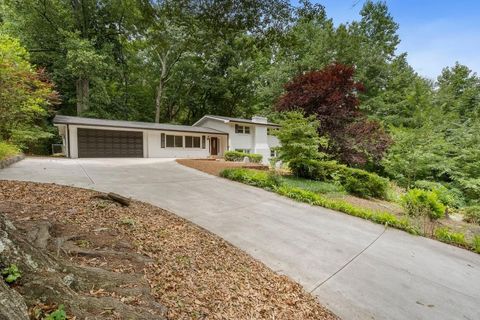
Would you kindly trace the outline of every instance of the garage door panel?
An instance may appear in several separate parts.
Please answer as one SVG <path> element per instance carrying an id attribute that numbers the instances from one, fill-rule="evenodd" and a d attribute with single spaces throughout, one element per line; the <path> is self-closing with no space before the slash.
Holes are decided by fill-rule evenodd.
<path id="1" fill-rule="evenodd" d="M 143 157 L 143 136 L 142 132 L 129 131 L 109 130 L 92 129 L 78 128 L 78 157 Z"/>

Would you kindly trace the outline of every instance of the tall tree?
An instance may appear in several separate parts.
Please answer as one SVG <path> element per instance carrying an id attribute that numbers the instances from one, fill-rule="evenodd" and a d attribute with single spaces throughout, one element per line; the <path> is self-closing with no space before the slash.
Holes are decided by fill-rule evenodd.
<path id="1" fill-rule="evenodd" d="M 46 119 L 51 115 L 54 104 L 58 102 L 58 98 L 56 93 L 53 89 L 53 85 L 47 79 L 43 70 L 36 70 L 28 61 L 28 52 L 20 45 L 19 40 L 0 34 L 0 136 L 0 140 L 7 140 L 27 150 L 34 143 L 40 140 L 49 138 L 53 135 L 48 131 Z"/>
<path id="2" fill-rule="evenodd" d="M 377 164 L 390 144 L 390 139 L 379 124 L 372 120 L 367 120 L 359 108 L 358 92 L 363 90 L 363 85 L 354 80 L 354 71 L 353 67 L 337 64 L 333 64 L 322 70 L 309 72 L 298 76 L 285 85 L 285 93 L 276 104 L 279 111 L 300 109 L 307 115 L 315 115 L 320 122 L 319 132 L 321 136 L 326 136 L 331 142 L 329 151 L 342 161 L 351 165 L 365 165 L 370 162 Z"/>

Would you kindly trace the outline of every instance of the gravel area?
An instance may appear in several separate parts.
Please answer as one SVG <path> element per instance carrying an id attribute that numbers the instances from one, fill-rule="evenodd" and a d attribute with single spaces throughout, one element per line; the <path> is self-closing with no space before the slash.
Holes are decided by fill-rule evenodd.
<path id="1" fill-rule="evenodd" d="M 142 202 L 134 201 L 126 208 L 114 202 L 95 198 L 99 193 L 94 191 L 57 185 L 26 182 L 0 181 L 0 204 L 20 204 L 42 210 L 30 210 L 18 212 L 10 217 L 18 223 L 32 219 L 47 218 L 51 223 L 63 225 L 75 230 L 82 234 L 83 239 L 88 239 L 89 233 L 94 238 L 97 230 L 114 230 L 125 247 L 129 242 L 136 253 L 149 257 L 153 262 L 148 263 L 142 271 L 159 303 L 168 308 L 167 316 L 171 319 L 339 319 L 321 305 L 314 296 L 304 291 L 301 286 L 287 277 L 276 273 L 244 252 L 198 226 L 162 209 Z M 88 265 L 110 269 L 116 272 L 129 272 L 128 260 L 120 267 L 113 261 L 83 258 L 82 262 Z"/>
<path id="2" fill-rule="evenodd" d="M 268 166 L 265 166 L 261 164 L 251 163 L 238 162 L 234 162 L 224 161 L 223 159 L 213 160 L 189 159 L 178 159 L 177 162 L 188 167 L 196 169 L 204 172 L 210 174 L 219 176 L 219 174 L 223 169 L 230 168 L 248 168 L 253 169 L 268 170 Z"/>

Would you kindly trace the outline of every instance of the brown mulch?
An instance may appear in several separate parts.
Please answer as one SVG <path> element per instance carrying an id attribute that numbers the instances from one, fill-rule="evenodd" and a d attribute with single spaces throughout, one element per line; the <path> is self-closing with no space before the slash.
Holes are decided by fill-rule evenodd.
<path id="1" fill-rule="evenodd" d="M 158 302 L 167 307 L 169 319 L 338 319 L 332 313 L 320 304 L 314 296 L 304 291 L 302 287 L 285 276 L 277 274 L 261 263 L 222 239 L 195 225 L 175 215 L 157 207 L 133 200 L 129 207 L 123 207 L 114 202 L 93 198 L 100 193 L 94 191 L 51 184 L 9 181 L 0 181 L 0 203 L 35 207 L 39 210 L 14 210 L 5 213 L 17 224 L 31 219 L 48 218 L 51 223 L 62 225 L 81 234 L 83 240 L 76 244 L 87 247 L 97 246 L 101 241 L 96 234 L 102 230 L 116 235 L 119 240 L 116 246 L 131 247 L 137 253 L 151 258 L 153 262 L 145 265 L 143 272 Z M 112 269 L 116 272 L 129 272 L 130 267 L 135 269 L 135 264 L 118 266 L 118 258 L 110 260 L 108 256 L 103 261 L 82 257 L 83 263 Z"/>
<path id="2" fill-rule="evenodd" d="M 263 165 L 254 163 L 234 162 L 225 161 L 222 159 L 213 160 L 191 159 L 178 159 L 177 162 L 182 165 L 202 171 L 206 173 L 214 175 L 219 176 L 221 171 L 227 168 L 246 168 L 264 170 L 268 170 L 268 166 Z"/>

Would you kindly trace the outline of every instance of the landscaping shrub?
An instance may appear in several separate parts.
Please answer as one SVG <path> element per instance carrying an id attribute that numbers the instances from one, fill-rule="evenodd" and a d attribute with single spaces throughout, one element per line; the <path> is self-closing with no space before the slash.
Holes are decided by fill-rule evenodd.
<path id="1" fill-rule="evenodd" d="M 220 172 L 220 176 L 236 181 L 266 189 L 275 189 L 280 183 L 280 178 L 276 174 L 266 171 L 254 170 L 250 169 L 238 168 L 230 168 L 224 170 Z"/>
<path id="2" fill-rule="evenodd" d="M 437 228 L 435 231 L 435 237 L 439 240 L 446 243 L 455 244 L 462 246 L 466 246 L 466 242 L 464 233 L 453 232 L 448 229 L 448 228 L 444 227 L 442 228 Z"/>
<path id="3" fill-rule="evenodd" d="M 462 211 L 464 215 L 464 221 L 480 225 L 480 206 L 471 206 L 469 207 L 465 207 Z"/>
<path id="4" fill-rule="evenodd" d="M 13 156 L 21 152 L 20 151 L 16 146 L 15 146 L 6 142 L 2 141 L 0 141 L 0 160 L 5 159 L 9 157 Z"/>
<path id="5" fill-rule="evenodd" d="M 480 254 L 480 237 L 479 235 L 475 235 L 472 242 L 472 247 L 473 251 Z"/>
<path id="6" fill-rule="evenodd" d="M 251 162 L 256 163 L 260 163 L 262 160 L 263 156 L 260 154 L 250 154 L 242 152 L 236 151 L 226 151 L 224 154 L 224 159 L 227 161 L 243 161 L 246 156 L 250 161 Z"/>
<path id="7" fill-rule="evenodd" d="M 410 189 L 402 198 L 402 204 L 406 211 L 409 216 L 415 217 L 422 216 L 430 218 L 431 220 L 435 220 L 440 218 L 444 215 L 445 211 L 445 207 L 439 200 L 436 193 L 420 189 Z"/>
<path id="8" fill-rule="evenodd" d="M 322 181 L 337 181 L 350 193 L 363 197 L 368 197 L 385 198 L 388 190 L 388 181 L 385 179 L 375 174 L 360 169 L 350 168 L 344 165 L 336 163 L 335 161 L 324 161 L 297 159 L 289 163 L 290 168 L 295 176 L 310 179 Z"/>
<path id="9" fill-rule="evenodd" d="M 419 180 L 414 183 L 415 188 L 424 190 L 431 191 L 437 194 L 438 199 L 445 205 L 450 207 L 459 208 L 465 204 L 465 200 L 460 190 L 455 188 L 450 188 L 440 183 L 431 181 L 423 180 Z"/>

